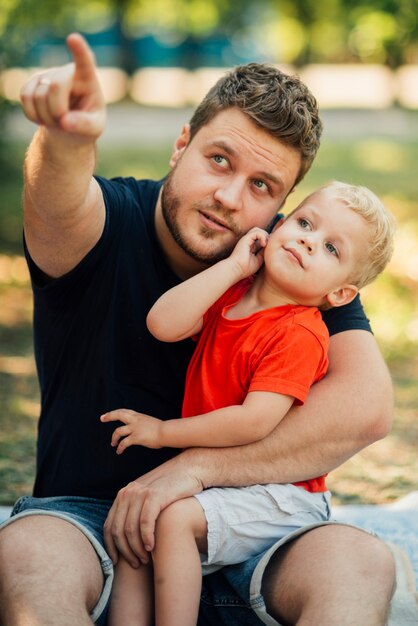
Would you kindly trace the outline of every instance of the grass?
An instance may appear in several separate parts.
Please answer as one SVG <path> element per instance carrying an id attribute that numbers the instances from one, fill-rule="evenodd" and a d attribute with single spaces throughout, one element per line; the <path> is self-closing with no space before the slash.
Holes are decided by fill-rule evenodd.
<path id="1" fill-rule="evenodd" d="M 385 503 L 417 488 L 418 464 L 418 363 L 416 358 L 418 335 L 418 256 L 418 217 L 416 213 L 418 190 L 416 183 L 415 164 L 418 160 L 418 143 L 408 140 L 396 140 L 366 135 L 359 141 L 325 141 L 313 168 L 288 203 L 290 209 L 308 192 L 331 177 L 368 185 L 381 195 L 396 215 L 399 223 L 397 251 L 393 261 L 384 276 L 364 291 L 363 298 L 378 341 L 389 365 L 395 385 L 396 411 L 392 433 L 386 438 L 357 455 L 330 475 L 329 482 L 336 502 Z M 21 227 L 20 202 L 22 181 L 21 168 L 25 148 L 24 144 L 12 144 L 7 149 L 7 172 L 1 168 L 0 230 L 0 393 L 0 504 L 10 504 L 19 496 L 30 492 L 34 474 L 36 425 L 39 408 L 38 390 L 33 359 L 31 323 L 32 308 L 29 282 L 21 257 Z M 138 148 L 113 146 L 100 150 L 97 173 L 107 176 L 118 174 L 140 177 L 159 177 L 165 174 L 171 147 L 139 149 Z"/>

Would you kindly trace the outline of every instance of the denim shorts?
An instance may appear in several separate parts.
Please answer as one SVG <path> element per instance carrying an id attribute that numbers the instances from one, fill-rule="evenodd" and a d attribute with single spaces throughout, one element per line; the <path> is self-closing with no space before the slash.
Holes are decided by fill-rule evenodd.
<path id="1" fill-rule="evenodd" d="M 47 515 L 61 518 L 77 527 L 89 540 L 96 552 L 101 563 L 104 580 L 101 596 L 91 614 L 91 618 L 93 622 L 100 625 L 105 623 L 105 617 L 113 580 L 113 564 L 104 547 L 103 532 L 103 525 L 113 501 L 96 500 L 90 498 L 76 497 L 58 497 L 38 498 L 23 496 L 16 503 L 11 513 L 11 517 L 0 525 L 0 530 L 21 518 L 33 515 Z"/>
<path id="2" fill-rule="evenodd" d="M 263 574 L 270 559 L 278 548 L 282 545 L 311 529 L 336 522 L 321 522 L 312 524 L 289 534 L 274 544 L 265 552 L 255 556 L 243 563 L 228 566 L 204 577 L 199 615 L 198 626 L 260 626 L 264 624 L 271 626 L 280 626 L 277 621 L 267 614 L 261 590 Z M 73 524 L 87 537 L 96 551 L 101 562 L 104 578 L 104 582 L 101 596 L 91 615 L 92 621 L 100 625 L 105 623 L 107 609 L 113 577 L 113 568 L 111 560 L 105 549 L 102 528 L 112 502 L 80 497 L 66 497 L 34 498 L 25 496 L 17 501 L 10 518 L 0 525 L 1 529 L 23 517 L 40 514 L 59 517 Z"/>

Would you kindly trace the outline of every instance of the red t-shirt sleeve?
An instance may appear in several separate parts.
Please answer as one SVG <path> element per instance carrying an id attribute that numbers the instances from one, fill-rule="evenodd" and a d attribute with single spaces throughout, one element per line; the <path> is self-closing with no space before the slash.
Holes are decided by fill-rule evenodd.
<path id="1" fill-rule="evenodd" d="M 259 362 L 255 369 L 250 385 L 249 391 L 268 391 L 291 396 L 300 404 L 304 402 L 312 384 L 321 378 L 326 372 L 328 362 L 327 355 L 327 346 L 322 337 L 317 335 L 304 326 L 293 324 L 288 327 L 284 335 L 280 337 L 275 348 L 259 355 Z"/>

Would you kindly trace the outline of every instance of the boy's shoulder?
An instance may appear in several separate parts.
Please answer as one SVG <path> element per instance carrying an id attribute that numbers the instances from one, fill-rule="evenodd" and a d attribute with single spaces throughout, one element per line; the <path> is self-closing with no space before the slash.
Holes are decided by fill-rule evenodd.
<path id="1" fill-rule="evenodd" d="M 328 329 L 322 317 L 321 313 L 317 307 L 295 306 L 293 313 L 292 323 L 309 331 L 317 336 L 322 341 L 329 342 L 329 334 Z"/>

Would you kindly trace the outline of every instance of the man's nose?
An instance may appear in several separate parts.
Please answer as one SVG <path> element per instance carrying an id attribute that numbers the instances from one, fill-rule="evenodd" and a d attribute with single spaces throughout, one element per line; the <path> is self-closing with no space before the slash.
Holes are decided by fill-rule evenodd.
<path id="1" fill-rule="evenodd" d="M 214 193 L 214 197 L 215 201 L 231 211 L 237 211 L 242 209 L 245 189 L 245 181 L 238 177 L 232 177 L 218 185 Z"/>

